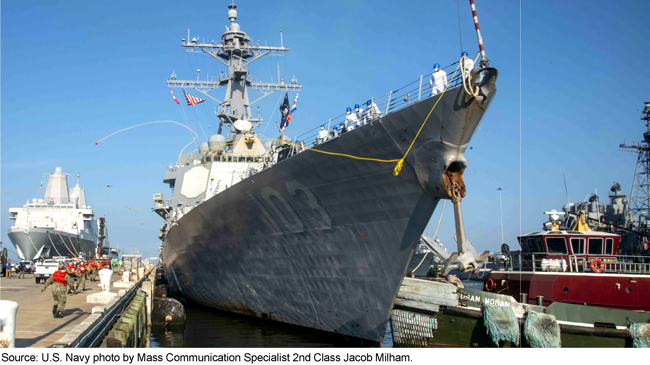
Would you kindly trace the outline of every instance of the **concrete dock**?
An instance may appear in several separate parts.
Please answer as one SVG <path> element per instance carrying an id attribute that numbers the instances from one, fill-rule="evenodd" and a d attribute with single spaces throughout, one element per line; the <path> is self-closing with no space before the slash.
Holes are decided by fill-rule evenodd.
<path id="1" fill-rule="evenodd" d="M 15 347 L 20 348 L 30 347 L 39 348 L 49 347 L 64 336 L 92 314 L 92 308 L 100 304 L 87 303 L 86 298 L 89 294 L 100 293 L 99 281 L 86 281 L 86 290 L 68 294 L 65 309 L 62 314 L 63 318 L 53 318 L 52 312 L 53 300 L 49 287 L 44 294 L 40 292 L 44 284 L 35 284 L 33 274 L 26 274 L 24 279 L 19 279 L 14 274 L 10 279 L 0 278 L 0 299 L 14 301 L 19 304 L 16 322 L 16 334 Z M 114 274 L 112 280 L 113 282 L 121 279 L 120 275 Z M 116 293 L 118 289 L 111 286 L 111 291 Z"/>

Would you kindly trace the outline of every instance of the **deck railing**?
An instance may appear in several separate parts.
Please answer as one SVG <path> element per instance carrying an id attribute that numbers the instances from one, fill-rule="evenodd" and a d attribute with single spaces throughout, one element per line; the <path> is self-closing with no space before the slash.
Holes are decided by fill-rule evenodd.
<path id="1" fill-rule="evenodd" d="M 377 105 L 382 117 L 409 106 L 414 103 L 434 96 L 429 85 L 433 73 L 429 73 L 420 76 L 416 79 L 401 87 L 391 90 L 385 94 L 350 103 L 350 105 L 359 104 L 365 111 L 367 108 L 366 102 L 369 100 Z M 317 145 L 338 137 L 332 137 L 332 129 L 341 123 L 345 124 L 347 112 L 321 123 L 307 131 L 293 138 L 294 143 L 304 141 L 306 146 Z M 441 69 L 447 73 L 448 83 L 447 91 L 463 85 L 462 73 L 460 69 L 454 74 L 459 62 L 457 61 Z M 328 132 L 328 138 L 324 140 L 318 139 L 318 133 L 321 126 L 325 126 Z M 366 117 L 366 123 L 373 121 Z"/>
<path id="2" fill-rule="evenodd" d="M 650 257 L 646 256 L 620 255 L 615 255 L 611 256 L 605 255 L 562 255 L 558 254 L 554 255 L 544 252 L 531 252 L 523 253 L 520 251 L 514 251 L 507 254 L 498 254 L 500 257 L 497 268 L 503 270 L 510 271 L 517 270 L 534 272 L 543 271 L 574 272 L 595 273 L 596 265 L 592 263 L 598 259 L 603 261 L 602 272 L 607 273 L 632 274 L 650 274 Z"/>

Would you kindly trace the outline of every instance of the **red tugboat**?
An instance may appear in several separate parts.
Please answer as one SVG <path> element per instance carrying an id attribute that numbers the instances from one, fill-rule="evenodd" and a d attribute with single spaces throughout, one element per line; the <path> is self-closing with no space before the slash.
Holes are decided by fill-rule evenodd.
<path id="1" fill-rule="evenodd" d="M 565 213 L 553 211 L 547 212 L 552 220 L 544 226 L 549 230 L 527 234 L 517 237 L 522 251 L 514 252 L 502 251 L 504 267 L 493 271 L 484 279 L 483 287 L 485 291 L 512 296 L 530 304 L 547 305 L 553 302 L 561 302 L 639 311 L 650 311 L 650 266 L 649 257 L 637 255 L 624 255 L 624 250 L 621 246 L 621 235 L 599 231 L 592 231 L 586 223 L 587 215 L 584 210 L 575 226 L 575 230 L 561 230 L 559 217 Z"/>
<path id="2" fill-rule="evenodd" d="M 550 220 L 544 224 L 544 231 L 532 233 L 517 237 L 522 251 L 509 253 L 506 244 L 502 246 L 504 269 L 491 272 L 484 280 L 483 289 L 490 292 L 511 295 L 523 302 L 545 305 L 555 302 L 561 302 L 640 311 L 650 311 L 650 248 L 648 242 L 650 235 L 650 152 L 650 102 L 646 102 L 641 118 L 646 124 L 647 129 L 643 136 L 643 141 L 633 145 L 622 144 L 618 147 L 639 155 L 629 201 L 621 192 L 621 186 L 617 183 L 611 186 L 610 205 L 599 205 L 598 195 L 592 195 L 588 202 L 565 204 L 563 212 L 549 211 Z"/>

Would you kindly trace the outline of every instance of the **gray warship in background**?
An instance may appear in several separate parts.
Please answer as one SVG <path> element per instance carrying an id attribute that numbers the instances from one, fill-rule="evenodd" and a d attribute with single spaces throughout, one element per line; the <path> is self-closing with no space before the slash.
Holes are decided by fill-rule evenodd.
<path id="1" fill-rule="evenodd" d="M 76 257 L 81 256 L 90 257 L 94 255 L 97 242 L 97 222 L 92 209 L 86 203 L 85 189 L 79 186 L 79 174 L 77 174 L 77 185 L 68 190 L 67 176 L 60 167 L 56 167 L 55 172 L 49 175 L 44 198 L 28 201 L 20 208 L 9 208 L 9 219 L 16 220 L 7 235 L 15 248 L 19 259 L 35 260 L 41 258 L 46 259 L 56 256 L 65 256 Z"/>
<path id="2" fill-rule="evenodd" d="M 610 187 L 609 204 L 600 204 L 604 201 L 596 194 L 591 194 L 582 202 L 569 202 L 562 207 L 562 213 L 552 209 L 549 213 L 549 220 L 543 224 L 543 230 L 551 230 L 554 223 L 559 225 L 563 229 L 571 230 L 575 227 L 580 216 L 585 215 L 585 222 L 591 230 L 610 232 L 621 235 L 621 242 L 619 246 L 619 255 L 635 255 L 650 256 L 650 246 L 647 241 L 650 235 L 650 103 L 646 101 L 640 119 L 644 121 L 646 126 L 642 141 L 632 145 L 620 144 L 621 150 L 636 153 L 637 159 L 632 186 L 629 195 L 623 195 L 621 185 L 616 182 Z"/>
<path id="3" fill-rule="evenodd" d="M 374 115 L 366 124 L 313 147 L 326 153 L 298 149 L 283 136 L 271 141 L 254 131 L 263 119 L 253 117 L 248 93 L 251 88 L 267 95 L 276 90 L 298 91 L 301 86 L 295 82 L 274 84 L 251 82 L 248 64 L 270 53 L 283 54 L 288 48 L 253 45 L 237 23 L 236 5 L 229 5 L 228 17 L 231 23 L 221 37 L 221 43 L 203 44 L 195 37 L 180 44 L 189 51 L 205 52 L 228 67 L 228 74 L 218 81 L 180 81 L 174 73 L 167 82 L 170 87 L 192 88 L 220 103 L 215 113 L 230 136 L 214 135 L 200 145 L 198 152 L 182 153 L 178 163 L 167 168 L 163 180 L 172 190 L 171 199 L 166 199 L 163 192 L 154 194 L 154 211 L 167 221 L 161 228 L 161 259 L 170 288 L 176 297 L 210 307 L 334 333 L 377 345 L 382 342 L 393 303 L 416 245 L 440 199 L 456 198 L 456 202 L 466 195 L 463 173 L 467 165 L 464 151 L 496 92 L 497 71 L 484 61 L 472 71 L 469 81 L 476 82 L 473 97 L 459 76 L 454 78 L 445 94 L 434 96 L 416 85 L 408 94 L 383 96 L 381 115 Z M 394 176 L 395 163 L 349 158 L 338 154 L 383 160 L 398 160 L 404 156 L 426 118 L 438 102 L 406 158 L 399 174 Z M 271 151 L 270 143 L 277 147 L 278 162 L 262 170 L 257 162 Z M 221 102 L 206 92 L 220 86 L 226 87 L 225 101 Z"/>

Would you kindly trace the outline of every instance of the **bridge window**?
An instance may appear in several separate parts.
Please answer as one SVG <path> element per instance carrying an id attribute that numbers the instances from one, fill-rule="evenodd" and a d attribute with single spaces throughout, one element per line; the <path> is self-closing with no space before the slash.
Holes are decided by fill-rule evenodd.
<path id="1" fill-rule="evenodd" d="M 581 255 L 585 253 L 585 239 L 583 238 L 571 238 L 571 242 L 573 253 L 573 254 L 577 255 Z"/>
<path id="2" fill-rule="evenodd" d="M 550 254 L 566 254 L 568 253 L 566 245 L 566 242 L 565 238 L 555 237 L 550 237 L 546 238 L 546 243 L 548 250 L 547 252 Z"/>
<path id="3" fill-rule="evenodd" d="M 599 238 L 590 238 L 589 241 L 589 246 L 588 251 L 589 255 L 602 255 L 603 253 L 603 239 Z"/>
<path id="4" fill-rule="evenodd" d="M 609 238 L 604 242 L 606 242 L 605 247 L 605 254 L 608 255 L 613 255 L 613 239 Z"/>

